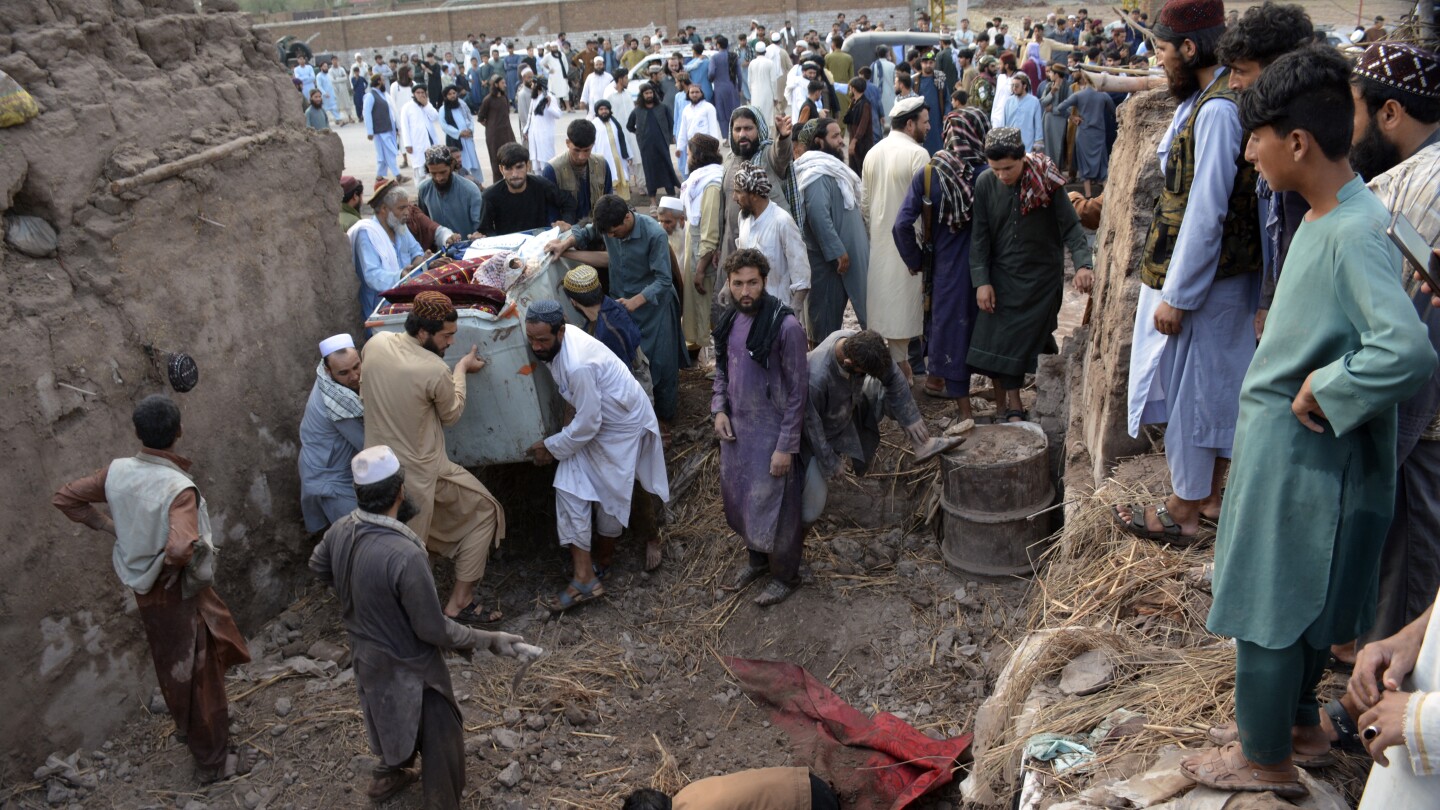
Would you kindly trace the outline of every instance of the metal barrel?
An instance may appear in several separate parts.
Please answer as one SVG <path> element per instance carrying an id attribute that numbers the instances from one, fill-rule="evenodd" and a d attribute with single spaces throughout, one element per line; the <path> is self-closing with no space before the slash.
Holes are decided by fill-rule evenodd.
<path id="1" fill-rule="evenodd" d="M 1056 494 L 1050 475 L 1046 437 L 1038 425 L 1026 422 L 976 426 L 964 446 L 941 457 L 942 489 L 941 551 L 946 564 L 958 572 L 993 577 L 1033 574 L 1035 560 L 1043 553 L 1043 542 L 1052 532 L 1053 511 L 1027 521 L 1026 517 L 1053 504 Z M 1039 443 L 1010 440 L 1007 431 L 1028 431 Z M 1013 445 L 1015 450 L 996 454 L 995 446 Z"/>

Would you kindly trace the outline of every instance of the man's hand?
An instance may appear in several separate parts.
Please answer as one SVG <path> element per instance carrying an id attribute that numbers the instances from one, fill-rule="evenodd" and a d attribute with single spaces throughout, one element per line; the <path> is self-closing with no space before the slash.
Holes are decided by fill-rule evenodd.
<path id="1" fill-rule="evenodd" d="M 407 146 L 405 150 L 407 154 L 413 154 L 413 147 L 411 147 Z"/>
<path id="2" fill-rule="evenodd" d="M 986 284 L 979 287 L 976 292 L 977 298 L 977 302 L 979 309 L 988 313 L 994 313 L 996 306 L 996 299 L 993 285 Z"/>
<path id="3" fill-rule="evenodd" d="M 626 308 L 627 311 L 634 312 L 648 301 L 643 294 L 639 293 L 632 297 L 618 299 L 619 303 Z"/>
<path id="4" fill-rule="evenodd" d="M 792 454 L 780 451 L 776 451 L 772 455 L 770 463 L 770 476 L 779 478 L 784 477 L 789 474 L 792 464 Z"/>
<path id="5" fill-rule="evenodd" d="M 531 445 L 527 450 L 527 454 L 532 456 L 532 463 L 536 466 L 544 466 L 554 462 L 556 460 L 546 446 L 543 439 Z"/>
<path id="6" fill-rule="evenodd" d="M 1301 423 L 1308 429 L 1317 433 L 1325 433 L 1325 428 L 1311 418 L 1312 414 L 1322 419 L 1326 417 L 1312 390 L 1311 381 L 1314 371 L 1306 377 L 1299 392 L 1292 402 L 1292 412 Z"/>
<path id="7" fill-rule="evenodd" d="M 486 366 L 486 361 L 478 356 L 478 345 L 472 345 L 471 350 L 457 362 L 457 368 L 462 370 L 465 374 L 473 374 L 478 372 Z"/>
<path id="8" fill-rule="evenodd" d="M 809 289 L 793 290 L 791 294 L 791 302 L 792 308 L 802 320 L 805 309 L 806 302 L 808 299 Z"/>
<path id="9" fill-rule="evenodd" d="M 518 652 L 514 649 L 514 645 L 524 642 L 524 638 L 519 635 L 496 631 L 472 630 L 475 635 L 477 649 L 487 649 L 495 655 L 514 658 L 518 656 Z"/>
<path id="10" fill-rule="evenodd" d="M 573 247 L 574 241 L 572 237 L 563 237 L 559 239 L 552 240 L 546 244 L 544 250 L 546 254 L 550 256 L 552 260 L 560 258 L 564 253 Z"/>
<path id="11" fill-rule="evenodd" d="M 1440 290 L 1433 290 L 1420 273 L 1416 272 L 1414 276 L 1416 280 L 1421 281 L 1421 290 L 1425 293 L 1431 295 L 1430 303 L 1432 307 L 1440 308 Z M 1436 248 L 1434 253 L 1440 257 L 1440 248 Z"/>
<path id="12" fill-rule="evenodd" d="M 702 295 L 708 294 L 705 284 L 705 268 L 701 267 L 697 267 L 694 272 L 692 282 L 695 289 Z"/>
<path id="13" fill-rule="evenodd" d="M 464 130 L 460 133 L 460 137 L 468 139 L 473 138 L 473 132 L 469 130 Z"/>
<path id="14" fill-rule="evenodd" d="M 461 240 L 461 235 L 457 233 L 452 233 L 446 240 L 445 244 L 448 246 L 453 244 Z"/>
<path id="15" fill-rule="evenodd" d="M 1180 335 L 1185 311 L 1173 307 L 1166 302 L 1162 301 L 1157 308 L 1154 318 L 1155 327 L 1160 334 L 1170 336 Z"/>
<path id="16" fill-rule="evenodd" d="M 166 564 L 162 567 L 162 571 L 159 580 L 162 590 L 168 590 L 174 587 L 179 580 L 184 567 Z"/>
<path id="17" fill-rule="evenodd" d="M 679 158 L 682 157 L 682 153 L 680 149 L 677 148 L 675 151 L 675 157 Z"/>
<path id="18" fill-rule="evenodd" d="M 367 140 L 372 141 L 374 140 L 374 136 L 372 133 L 371 135 L 367 135 Z"/>
<path id="19" fill-rule="evenodd" d="M 1082 267 L 1077 270 L 1073 282 L 1077 291 L 1083 294 L 1088 294 L 1093 290 L 1094 280 L 1094 273 L 1091 267 Z"/>
<path id="20" fill-rule="evenodd" d="M 1408 628 L 1395 635 L 1369 643 L 1360 649 L 1347 686 L 1347 692 L 1357 705 L 1368 709 L 1381 701 L 1383 690 L 1398 691 L 1403 681 L 1412 671 L 1416 663 L 1423 635 L 1409 633 Z"/>
<path id="21" fill-rule="evenodd" d="M 1378 735 L 1364 743 L 1376 763 L 1384 767 L 1390 764 L 1384 753 L 1387 748 L 1405 744 L 1404 734 L 1406 710 L 1410 692 L 1387 691 L 1379 701 L 1364 712 L 1358 719 L 1358 727 L 1363 730 L 1373 726 L 1379 731 Z"/>
<path id="22" fill-rule="evenodd" d="M 562 232 L 568 232 L 572 227 L 572 225 L 562 220 L 557 220 L 552 223 L 552 227 L 559 229 Z"/>
<path id="23" fill-rule="evenodd" d="M 904 428 L 905 436 L 917 447 L 925 442 L 930 438 L 928 429 L 923 419 L 922 419 L 909 426 Z"/>
<path id="24" fill-rule="evenodd" d="M 734 442 L 736 439 L 727 413 L 716 413 L 714 419 L 714 431 L 717 437 L 723 441 Z"/>
<path id="25" fill-rule="evenodd" d="M 777 139 L 789 138 L 793 129 L 793 124 L 790 116 L 782 115 L 777 115 L 774 122 Z"/>
<path id="26" fill-rule="evenodd" d="M 850 259 L 847 253 L 837 259 L 836 273 L 839 275 L 843 275 L 847 273 L 850 266 Z"/>
<path id="27" fill-rule="evenodd" d="M 1268 313 L 1268 309 L 1258 309 L 1254 318 L 1254 329 L 1257 342 L 1261 339 Z"/>
<path id="28" fill-rule="evenodd" d="M 416 267 L 423 261 L 424 257 L 422 254 L 421 256 L 417 256 L 408 263 L 404 269 L 405 272 L 408 272 Z"/>

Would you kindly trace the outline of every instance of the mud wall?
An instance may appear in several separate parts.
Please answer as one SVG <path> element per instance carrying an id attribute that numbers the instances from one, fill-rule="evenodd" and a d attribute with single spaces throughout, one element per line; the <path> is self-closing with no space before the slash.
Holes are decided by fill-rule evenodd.
<path id="1" fill-rule="evenodd" d="M 354 283 L 346 240 L 337 223 L 342 152 L 338 137 L 304 130 L 299 98 L 272 51 L 239 13 L 196 14 L 193 0 L 5 0 L 0 18 L 0 67 L 37 98 L 43 113 L 26 125 L 0 130 L 0 213 L 41 216 L 59 232 L 58 254 L 39 259 L 1 248 L 0 446 L 3 450 L 0 577 L 0 735 L 6 750 L 2 783 L 30 770 L 49 751 L 97 746 L 117 723 L 140 710 L 154 680 L 131 597 L 111 571 L 109 538 L 67 521 L 49 503 L 59 485 L 138 449 L 129 417 L 135 401 L 168 388 L 145 346 L 190 353 L 201 368 L 198 388 L 175 397 L 185 416 L 178 451 L 191 458 L 222 548 L 218 588 L 246 628 L 279 610 L 302 578 L 308 550 L 299 516 L 295 464 L 298 420 L 314 372 L 316 339 L 355 326 Z M 110 184 L 250 135 L 261 141 L 172 177 L 116 194 Z"/>

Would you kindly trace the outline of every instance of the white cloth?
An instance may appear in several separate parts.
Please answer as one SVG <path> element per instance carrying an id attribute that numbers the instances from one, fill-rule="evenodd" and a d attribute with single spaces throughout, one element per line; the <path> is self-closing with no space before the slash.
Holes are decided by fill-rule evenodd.
<path id="1" fill-rule="evenodd" d="M 764 117 L 768 118 L 774 115 L 775 93 L 780 68 L 767 55 L 757 54 L 749 63 L 747 71 L 750 100 L 751 105 L 756 107 Z"/>
<path id="2" fill-rule="evenodd" d="M 412 99 L 406 102 L 401 109 L 400 116 L 405 134 L 405 145 L 412 157 L 411 165 L 424 165 L 424 151 L 433 145 L 441 145 L 445 143 L 437 128 L 438 114 L 434 107 L 428 104 L 420 105 Z"/>
<path id="3" fill-rule="evenodd" d="M 782 207 L 770 202 L 759 216 L 752 218 L 743 214 L 739 215 L 736 248 L 754 248 L 761 251 L 769 260 L 771 270 L 766 280 L 766 290 L 788 306 L 792 303 L 794 291 L 808 290 L 811 285 L 809 260 L 802 234 L 793 217 Z"/>
<path id="4" fill-rule="evenodd" d="M 681 186 L 681 199 L 689 225 L 698 227 L 701 221 L 702 198 L 705 189 L 709 186 L 723 181 L 724 169 L 723 164 L 709 164 L 698 169 L 690 174 Z"/>
<path id="5" fill-rule="evenodd" d="M 547 53 L 540 61 L 539 67 L 547 76 L 550 88 L 558 89 L 568 86 L 561 58 L 557 53 Z"/>
<path id="6" fill-rule="evenodd" d="M 992 129 L 1004 126 L 1005 116 L 1007 103 L 1013 95 L 1010 81 L 1011 77 L 1002 73 L 996 76 L 996 93 L 992 108 L 991 117 Z"/>
<path id="7" fill-rule="evenodd" d="M 623 525 L 628 525 L 634 482 L 638 480 L 644 490 L 669 500 L 669 487 L 658 420 L 648 397 L 628 366 L 609 347 L 573 325 L 564 330 L 559 353 L 548 365 L 560 395 L 574 408 L 574 417 L 560 432 L 545 439 L 545 446 L 558 462 L 554 482 L 559 506 L 561 491 L 588 502 L 598 503 L 603 511 Z"/>
<path id="8" fill-rule="evenodd" d="M 787 108 L 791 116 L 797 115 L 808 95 L 808 82 L 803 76 L 800 64 L 794 64 L 786 77 L 785 93 Z"/>
<path id="9" fill-rule="evenodd" d="M 597 73 L 591 72 L 585 80 L 579 101 L 592 111 L 594 103 L 605 98 L 606 88 L 613 83 L 609 76 L 603 72 Z"/>
<path id="10" fill-rule="evenodd" d="M 630 116 L 635 108 L 634 101 L 627 92 L 615 90 L 613 80 L 608 85 L 603 97 L 612 104 L 612 118 L 618 122 L 627 139 L 627 150 L 634 160 L 639 161 L 639 154 L 637 136 L 626 129 Z"/>
<path id="11" fill-rule="evenodd" d="M 867 326 L 891 341 L 919 336 L 923 330 L 923 276 L 911 274 L 895 245 L 891 230 L 915 175 L 929 161 L 929 154 L 923 146 L 901 131 L 893 131 L 870 150 L 865 159 L 862 174 L 862 213 L 867 224 L 870 242 L 866 308 Z"/>
<path id="12" fill-rule="evenodd" d="M 1386 750 L 1389 767 L 1373 764 L 1358 810 L 1417 810 L 1434 807 L 1440 791 L 1440 612 L 1433 609 L 1414 669 L 1402 688 L 1411 692 L 1405 713 L 1404 744 Z"/>
<path id="13" fill-rule="evenodd" d="M 533 166 L 537 167 L 549 162 L 556 154 L 555 138 L 556 124 L 562 114 L 558 99 L 553 93 L 549 93 L 549 102 L 543 111 L 537 113 L 538 100 L 532 104 L 528 131 L 530 160 Z"/>
<path id="14" fill-rule="evenodd" d="M 680 110 L 680 123 L 675 142 L 681 145 L 688 145 L 691 137 L 698 133 L 710 135 L 722 141 L 726 139 L 720 128 L 716 110 L 712 103 L 702 99 L 698 104 L 685 103 Z"/>
<path id="15" fill-rule="evenodd" d="M 358 263 L 359 252 L 356 247 L 360 240 L 366 240 L 380 260 L 380 266 L 367 266 L 359 268 L 366 286 L 378 293 L 393 288 L 401 279 L 401 267 L 394 243 L 380 222 L 373 218 L 358 220 L 347 232 L 352 250 L 352 255 Z"/>
<path id="16" fill-rule="evenodd" d="M 353 92 L 350 85 L 350 73 L 343 67 L 336 65 L 328 71 L 333 87 L 338 106 L 342 113 L 349 117 L 354 117 L 354 105 Z"/>
<path id="17" fill-rule="evenodd" d="M 405 147 L 409 142 L 405 135 L 403 111 L 405 106 L 413 104 L 412 87 L 405 87 L 396 82 L 390 82 L 386 89 L 386 93 L 393 125 L 397 139 L 397 148 L 403 156 Z"/>
<path id="18" fill-rule="evenodd" d="M 811 150 L 794 159 L 792 170 L 797 173 L 797 184 L 802 194 L 809 185 L 824 175 L 835 179 L 841 193 L 845 210 L 853 210 L 862 193 L 861 178 L 842 161 L 832 155 L 816 150 Z"/>
<path id="19" fill-rule="evenodd" d="M 628 152 L 630 160 L 614 153 L 611 147 L 611 138 L 614 137 L 616 151 L 625 138 L 625 130 L 613 116 L 607 124 L 593 115 L 588 119 L 596 126 L 597 134 L 593 153 L 604 158 L 610 168 L 613 186 L 618 189 L 621 185 L 630 186 L 633 180 L 629 162 L 635 158 L 634 152 Z M 627 142 L 626 150 L 630 149 Z"/>

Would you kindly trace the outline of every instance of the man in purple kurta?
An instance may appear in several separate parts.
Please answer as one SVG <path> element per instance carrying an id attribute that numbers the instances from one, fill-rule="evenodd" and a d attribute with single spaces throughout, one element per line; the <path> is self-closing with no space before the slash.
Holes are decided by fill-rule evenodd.
<path id="1" fill-rule="evenodd" d="M 793 311 L 764 290 L 770 267 L 765 255 L 753 249 L 739 249 L 727 257 L 724 268 L 732 302 L 712 334 L 717 358 L 711 410 L 716 434 L 721 441 L 721 489 L 727 522 L 744 539 L 748 552 L 747 564 L 738 571 L 729 589 L 738 590 L 769 573 L 771 580 L 754 601 L 762 607 L 784 601 L 797 585 L 804 531 L 800 515 L 805 472 L 795 460 L 799 451 L 808 390 L 807 337 Z"/>

